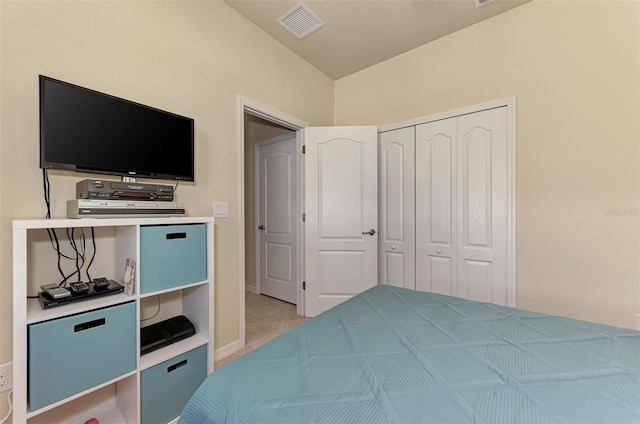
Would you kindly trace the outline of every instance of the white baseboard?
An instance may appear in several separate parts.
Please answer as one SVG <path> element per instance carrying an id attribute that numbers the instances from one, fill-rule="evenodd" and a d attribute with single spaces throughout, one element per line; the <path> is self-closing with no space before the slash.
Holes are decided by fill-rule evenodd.
<path id="1" fill-rule="evenodd" d="M 215 350 L 214 353 L 214 360 L 217 361 L 238 351 L 242 348 L 240 344 L 240 340 L 236 340 L 232 342 Z"/>
<path id="2" fill-rule="evenodd" d="M 256 292 L 257 294 L 255 285 L 245 285 L 245 291 L 247 291 L 255 294 Z"/>

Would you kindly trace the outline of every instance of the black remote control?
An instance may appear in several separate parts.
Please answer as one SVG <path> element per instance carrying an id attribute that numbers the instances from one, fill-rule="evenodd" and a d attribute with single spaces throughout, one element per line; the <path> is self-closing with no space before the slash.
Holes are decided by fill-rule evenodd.
<path id="1" fill-rule="evenodd" d="M 110 284 L 109 280 L 107 278 L 101 277 L 100 278 L 96 278 L 91 281 L 94 283 L 94 288 L 97 289 L 107 288 Z"/>
<path id="2" fill-rule="evenodd" d="M 79 294 L 87 293 L 89 291 L 89 287 L 86 283 L 82 282 L 73 282 L 75 283 L 70 283 L 69 286 L 70 290 L 74 293 Z"/>

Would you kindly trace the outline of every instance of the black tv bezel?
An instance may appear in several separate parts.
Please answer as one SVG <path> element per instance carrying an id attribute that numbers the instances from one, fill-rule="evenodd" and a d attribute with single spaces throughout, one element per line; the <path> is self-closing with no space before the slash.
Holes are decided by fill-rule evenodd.
<path id="1" fill-rule="evenodd" d="M 40 159 L 39 168 L 46 170 L 64 170 L 77 172 L 101 174 L 119 176 L 123 179 L 128 178 L 142 178 L 195 182 L 195 119 L 157 108 L 95 90 L 43 75 L 39 75 L 39 118 L 40 132 L 39 153 Z M 162 173 L 150 173 L 133 170 L 110 168 L 85 167 L 71 164 L 56 162 L 50 162 L 45 159 L 46 142 L 44 114 L 45 116 L 45 91 L 44 86 L 47 81 L 86 91 L 97 95 L 106 97 L 154 111 L 180 118 L 190 122 L 191 134 L 191 141 L 190 145 L 191 155 L 191 165 L 192 175 L 188 176 Z"/>

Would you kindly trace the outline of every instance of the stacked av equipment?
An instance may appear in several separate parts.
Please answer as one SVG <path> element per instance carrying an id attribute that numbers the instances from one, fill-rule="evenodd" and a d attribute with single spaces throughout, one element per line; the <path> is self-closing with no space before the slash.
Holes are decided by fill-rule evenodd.
<path id="1" fill-rule="evenodd" d="M 182 202 L 174 202 L 174 187 L 167 185 L 84 179 L 76 184 L 76 199 L 67 201 L 67 217 L 72 218 L 103 218 L 177 216 L 183 216 L 187 213 Z"/>
<path id="2" fill-rule="evenodd" d="M 85 179 L 76 184 L 76 199 L 118 200 L 164 201 L 172 202 L 174 199 L 174 186 L 140 183 L 129 183 L 125 182 L 96 180 Z"/>

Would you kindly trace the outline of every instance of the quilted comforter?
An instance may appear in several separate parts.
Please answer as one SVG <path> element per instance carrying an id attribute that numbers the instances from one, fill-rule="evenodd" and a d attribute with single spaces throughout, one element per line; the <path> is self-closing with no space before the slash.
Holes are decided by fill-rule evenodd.
<path id="1" fill-rule="evenodd" d="M 210 374 L 181 413 L 180 423 L 441 423 L 486 422 L 490 423 L 561 422 L 640 423 L 640 332 L 441 295 L 386 286 L 376 286 L 316 317 Z"/>

